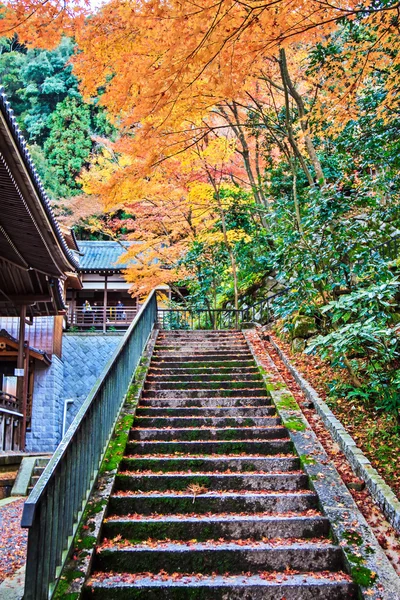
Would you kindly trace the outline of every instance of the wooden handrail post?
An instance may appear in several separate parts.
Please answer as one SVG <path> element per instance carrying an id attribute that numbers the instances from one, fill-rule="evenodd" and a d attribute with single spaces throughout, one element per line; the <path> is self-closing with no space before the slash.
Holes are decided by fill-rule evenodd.
<path id="1" fill-rule="evenodd" d="M 103 307 L 103 332 L 106 333 L 107 327 L 107 307 L 108 297 L 107 299 L 108 293 L 107 295 L 108 289 L 107 290 L 108 282 L 108 277 L 107 273 L 104 277 L 104 286 Z"/>

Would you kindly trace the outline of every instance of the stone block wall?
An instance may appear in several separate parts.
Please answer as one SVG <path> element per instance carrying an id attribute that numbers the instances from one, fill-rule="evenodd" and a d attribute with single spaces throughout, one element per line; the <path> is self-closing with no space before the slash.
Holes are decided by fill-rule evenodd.
<path id="1" fill-rule="evenodd" d="M 53 452 L 61 440 L 63 419 L 64 403 L 66 399 L 74 399 L 73 403 L 68 405 L 67 410 L 66 429 L 68 428 L 77 412 L 117 347 L 121 341 L 123 334 L 78 333 L 74 334 L 64 333 L 63 338 L 62 360 L 53 354 L 51 367 L 47 367 L 41 364 L 36 366 L 34 386 L 31 431 L 27 433 L 27 450 L 41 452 Z"/>
<path id="2" fill-rule="evenodd" d="M 35 375 L 31 431 L 27 433 L 27 451 L 44 452 L 54 451 L 61 439 L 63 407 L 64 366 L 62 361 L 57 356 L 53 356 L 51 366 L 48 367 L 41 363 L 36 366 Z"/>
<path id="3" fill-rule="evenodd" d="M 69 426 L 81 405 L 96 382 L 110 358 L 120 342 L 122 338 L 121 334 L 77 333 L 73 334 L 67 333 L 63 337 L 63 348 L 64 380 L 63 395 L 64 399 L 74 399 L 73 404 L 68 404 L 67 419 L 67 428 Z"/>

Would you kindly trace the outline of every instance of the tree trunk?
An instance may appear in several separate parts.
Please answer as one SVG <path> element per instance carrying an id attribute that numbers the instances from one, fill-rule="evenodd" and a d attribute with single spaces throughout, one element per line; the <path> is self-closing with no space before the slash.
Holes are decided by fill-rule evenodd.
<path id="1" fill-rule="evenodd" d="M 312 140 L 311 137 L 306 116 L 306 112 L 303 100 L 301 96 L 297 91 L 292 81 L 288 70 L 285 50 L 281 48 L 279 62 L 282 80 L 284 88 L 288 89 L 291 96 L 296 103 L 298 109 L 299 117 L 307 151 L 314 168 L 317 180 L 320 185 L 324 185 L 326 182 L 325 177 Z"/>

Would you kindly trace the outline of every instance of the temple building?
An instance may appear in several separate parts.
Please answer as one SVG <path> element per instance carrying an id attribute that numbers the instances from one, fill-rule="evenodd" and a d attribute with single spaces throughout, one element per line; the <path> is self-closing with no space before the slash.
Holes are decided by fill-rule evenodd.
<path id="1" fill-rule="evenodd" d="M 4 95 L 0 91 L 0 451 L 24 449 L 35 444 L 31 436 L 51 436 L 52 432 L 42 430 L 40 422 L 44 412 L 49 410 L 50 403 L 44 403 L 44 395 L 48 399 L 50 394 L 57 405 L 57 388 L 55 375 L 60 368 L 63 324 L 66 313 L 65 291 L 70 279 L 76 280 L 77 261 L 55 218 L 11 109 Z M 47 414 L 48 429 L 52 427 L 52 414 Z M 39 428 L 34 432 L 34 414 Z"/>
<path id="2" fill-rule="evenodd" d="M 137 300 L 129 294 L 130 284 L 126 282 L 123 276 L 123 272 L 129 265 L 123 258 L 131 243 L 127 242 L 107 241 L 76 241 L 78 252 L 77 257 L 78 263 L 77 272 L 79 276 L 79 283 L 70 279 L 67 291 L 68 315 L 68 326 L 80 330 L 89 330 L 103 331 L 122 330 L 127 328 L 137 313 L 138 305 Z"/>

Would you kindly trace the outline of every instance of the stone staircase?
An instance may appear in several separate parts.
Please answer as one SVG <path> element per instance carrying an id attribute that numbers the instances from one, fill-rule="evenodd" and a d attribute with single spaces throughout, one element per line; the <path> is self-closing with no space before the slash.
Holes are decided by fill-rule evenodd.
<path id="1" fill-rule="evenodd" d="M 41 457 L 36 460 L 32 472 L 27 492 L 27 495 L 29 495 L 38 481 L 48 463 L 50 458 L 45 457 Z"/>
<path id="2" fill-rule="evenodd" d="M 300 465 L 287 431 L 282 425 L 244 338 L 240 332 L 160 331 L 129 441 L 116 480 L 102 532 L 103 538 L 94 556 L 91 576 L 85 587 L 85 598 L 114 600 L 138 598 L 256 600 L 348 600 L 357 598 L 357 589 L 345 571 L 342 549 L 331 541 L 329 520 L 319 511 L 318 499 Z"/>

